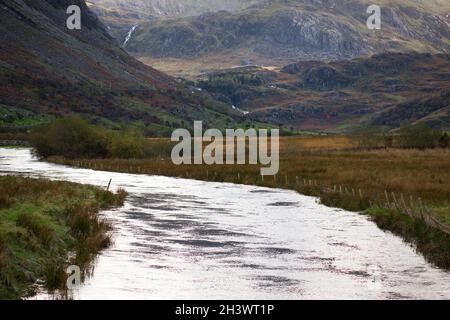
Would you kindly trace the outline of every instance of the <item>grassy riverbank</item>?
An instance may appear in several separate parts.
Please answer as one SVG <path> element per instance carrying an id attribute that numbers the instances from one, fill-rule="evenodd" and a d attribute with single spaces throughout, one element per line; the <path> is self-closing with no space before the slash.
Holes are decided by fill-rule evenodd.
<path id="1" fill-rule="evenodd" d="M 35 284 L 41 282 L 47 288 L 51 290 L 64 289 L 66 280 L 65 267 L 69 264 L 74 264 L 80 266 L 82 270 L 86 270 L 94 255 L 109 245 L 110 241 L 107 233 L 110 227 L 108 223 L 99 218 L 97 214 L 100 210 L 122 205 L 127 194 L 121 189 L 115 194 L 92 186 L 63 182 L 7 176 L 2 176 L 0 180 L 0 299 L 14 299 L 33 294 Z"/>
<path id="2" fill-rule="evenodd" d="M 187 165 L 175 166 L 170 159 L 170 154 L 173 144 L 167 139 L 149 139 L 145 147 L 154 152 L 151 158 L 134 160 L 108 159 L 67 160 L 62 158 L 51 158 L 54 162 L 108 171 L 163 175 L 211 181 L 236 183 L 296 190 L 303 194 L 320 197 L 324 204 L 349 210 L 369 213 L 382 228 L 393 231 L 412 243 L 431 261 L 442 267 L 450 268 L 450 238 L 442 232 L 426 225 L 419 219 L 423 215 L 429 215 L 445 226 L 450 226 L 450 149 L 415 150 L 396 149 L 365 150 L 357 148 L 356 143 L 347 137 L 283 137 L 280 141 L 280 170 L 278 176 L 261 178 L 259 166 L 245 165 Z M 429 235 L 436 233 L 443 236 L 436 238 L 424 236 L 424 232 Z M 423 224 L 423 228 L 405 227 L 417 224 Z M 386 223 L 386 215 L 392 218 L 390 223 Z M 406 225 L 404 219 L 409 221 Z"/>

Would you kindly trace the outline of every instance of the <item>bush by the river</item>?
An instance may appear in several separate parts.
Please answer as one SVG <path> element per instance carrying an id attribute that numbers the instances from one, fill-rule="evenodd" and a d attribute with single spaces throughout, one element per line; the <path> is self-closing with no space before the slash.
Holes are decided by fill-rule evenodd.
<path id="1" fill-rule="evenodd" d="M 96 127 L 78 118 L 62 118 L 34 129 L 30 135 L 30 142 L 36 153 L 41 157 L 62 156 L 70 159 L 79 158 L 121 158 L 125 159 L 140 158 L 144 157 L 144 137 L 140 133 L 133 131 L 114 131 Z"/>

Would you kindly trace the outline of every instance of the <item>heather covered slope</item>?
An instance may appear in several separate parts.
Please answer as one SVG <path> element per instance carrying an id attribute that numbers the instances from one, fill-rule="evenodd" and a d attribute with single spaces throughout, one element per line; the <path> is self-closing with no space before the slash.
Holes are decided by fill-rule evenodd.
<path id="1" fill-rule="evenodd" d="M 87 7 L 84 0 L 0 0 L 0 85 L 2 89 L 0 96 L 0 126 L 28 125 L 43 121 L 52 116 L 76 114 L 95 119 L 102 122 L 136 122 L 161 131 L 195 119 L 204 119 L 210 124 L 218 126 L 237 121 L 240 116 L 227 106 L 218 104 L 200 93 L 195 94 L 178 84 L 174 79 L 139 62 L 120 49 L 116 42 L 107 32 L 105 27 Z M 73 3 L 82 7 L 82 30 L 69 31 L 66 27 L 66 8 Z"/>
<path id="2" fill-rule="evenodd" d="M 213 94 L 216 98 L 250 112 L 249 117 L 298 129 L 340 131 L 347 131 L 359 126 L 384 126 L 395 128 L 408 124 L 424 122 L 433 127 L 450 130 L 449 114 L 450 98 L 450 58 L 449 54 L 401 53 L 388 52 L 367 58 L 362 58 L 325 63 L 320 61 L 300 62 L 286 66 L 279 71 L 268 70 L 260 67 L 249 67 L 226 70 L 211 73 L 198 82 L 199 86 Z"/>

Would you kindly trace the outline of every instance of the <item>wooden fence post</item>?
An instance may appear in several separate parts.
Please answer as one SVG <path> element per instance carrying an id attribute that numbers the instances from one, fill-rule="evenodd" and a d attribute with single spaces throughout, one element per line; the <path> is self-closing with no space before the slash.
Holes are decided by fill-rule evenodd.
<path id="1" fill-rule="evenodd" d="M 388 194 L 387 190 L 385 190 L 385 195 L 387 203 L 387 208 L 391 208 L 390 203 L 389 195 Z"/>

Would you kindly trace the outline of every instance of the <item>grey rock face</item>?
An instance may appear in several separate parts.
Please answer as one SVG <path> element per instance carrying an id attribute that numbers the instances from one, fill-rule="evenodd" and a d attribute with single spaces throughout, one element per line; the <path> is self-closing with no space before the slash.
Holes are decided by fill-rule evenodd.
<path id="1" fill-rule="evenodd" d="M 290 9 L 276 13 L 265 22 L 262 28 L 260 36 L 264 40 L 256 47 L 256 51 L 263 55 L 271 57 L 276 57 L 280 56 L 288 58 L 302 56 L 314 59 L 341 58 L 357 56 L 362 54 L 367 50 L 363 36 L 354 28 L 338 21 L 334 21 L 324 16 L 307 13 L 294 9 Z"/>
<path id="2" fill-rule="evenodd" d="M 89 0 L 92 4 L 104 7 L 135 12 L 138 14 L 152 15 L 156 17 L 166 17 L 193 16 L 208 12 L 214 12 L 224 10 L 231 11 L 235 11 L 246 7 L 257 2 L 254 0 L 132 0 Z"/>
<path id="3" fill-rule="evenodd" d="M 121 0 L 90 0 L 98 5 L 126 10 L 154 16 L 129 23 L 119 32 L 122 42 L 131 27 L 139 23 L 139 27 L 127 44 L 126 50 L 138 56 L 146 56 L 152 58 L 194 58 L 209 54 L 220 54 L 225 50 L 238 52 L 236 61 L 272 61 L 277 59 L 283 61 L 281 65 L 300 60 L 336 60 L 347 59 L 390 50 L 395 51 L 405 51 L 418 50 L 434 52 L 450 52 L 450 22 L 446 14 L 447 5 L 442 0 L 429 0 L 425 6 L 414 0 L 394 0 L 388 5 L 382 6 L 382 29 L 377 31 L 369 30 L 366 25 L 368 0 L 232 0 L 228 1 L 216 0 L 139 0 L 135 1 Z"/>

